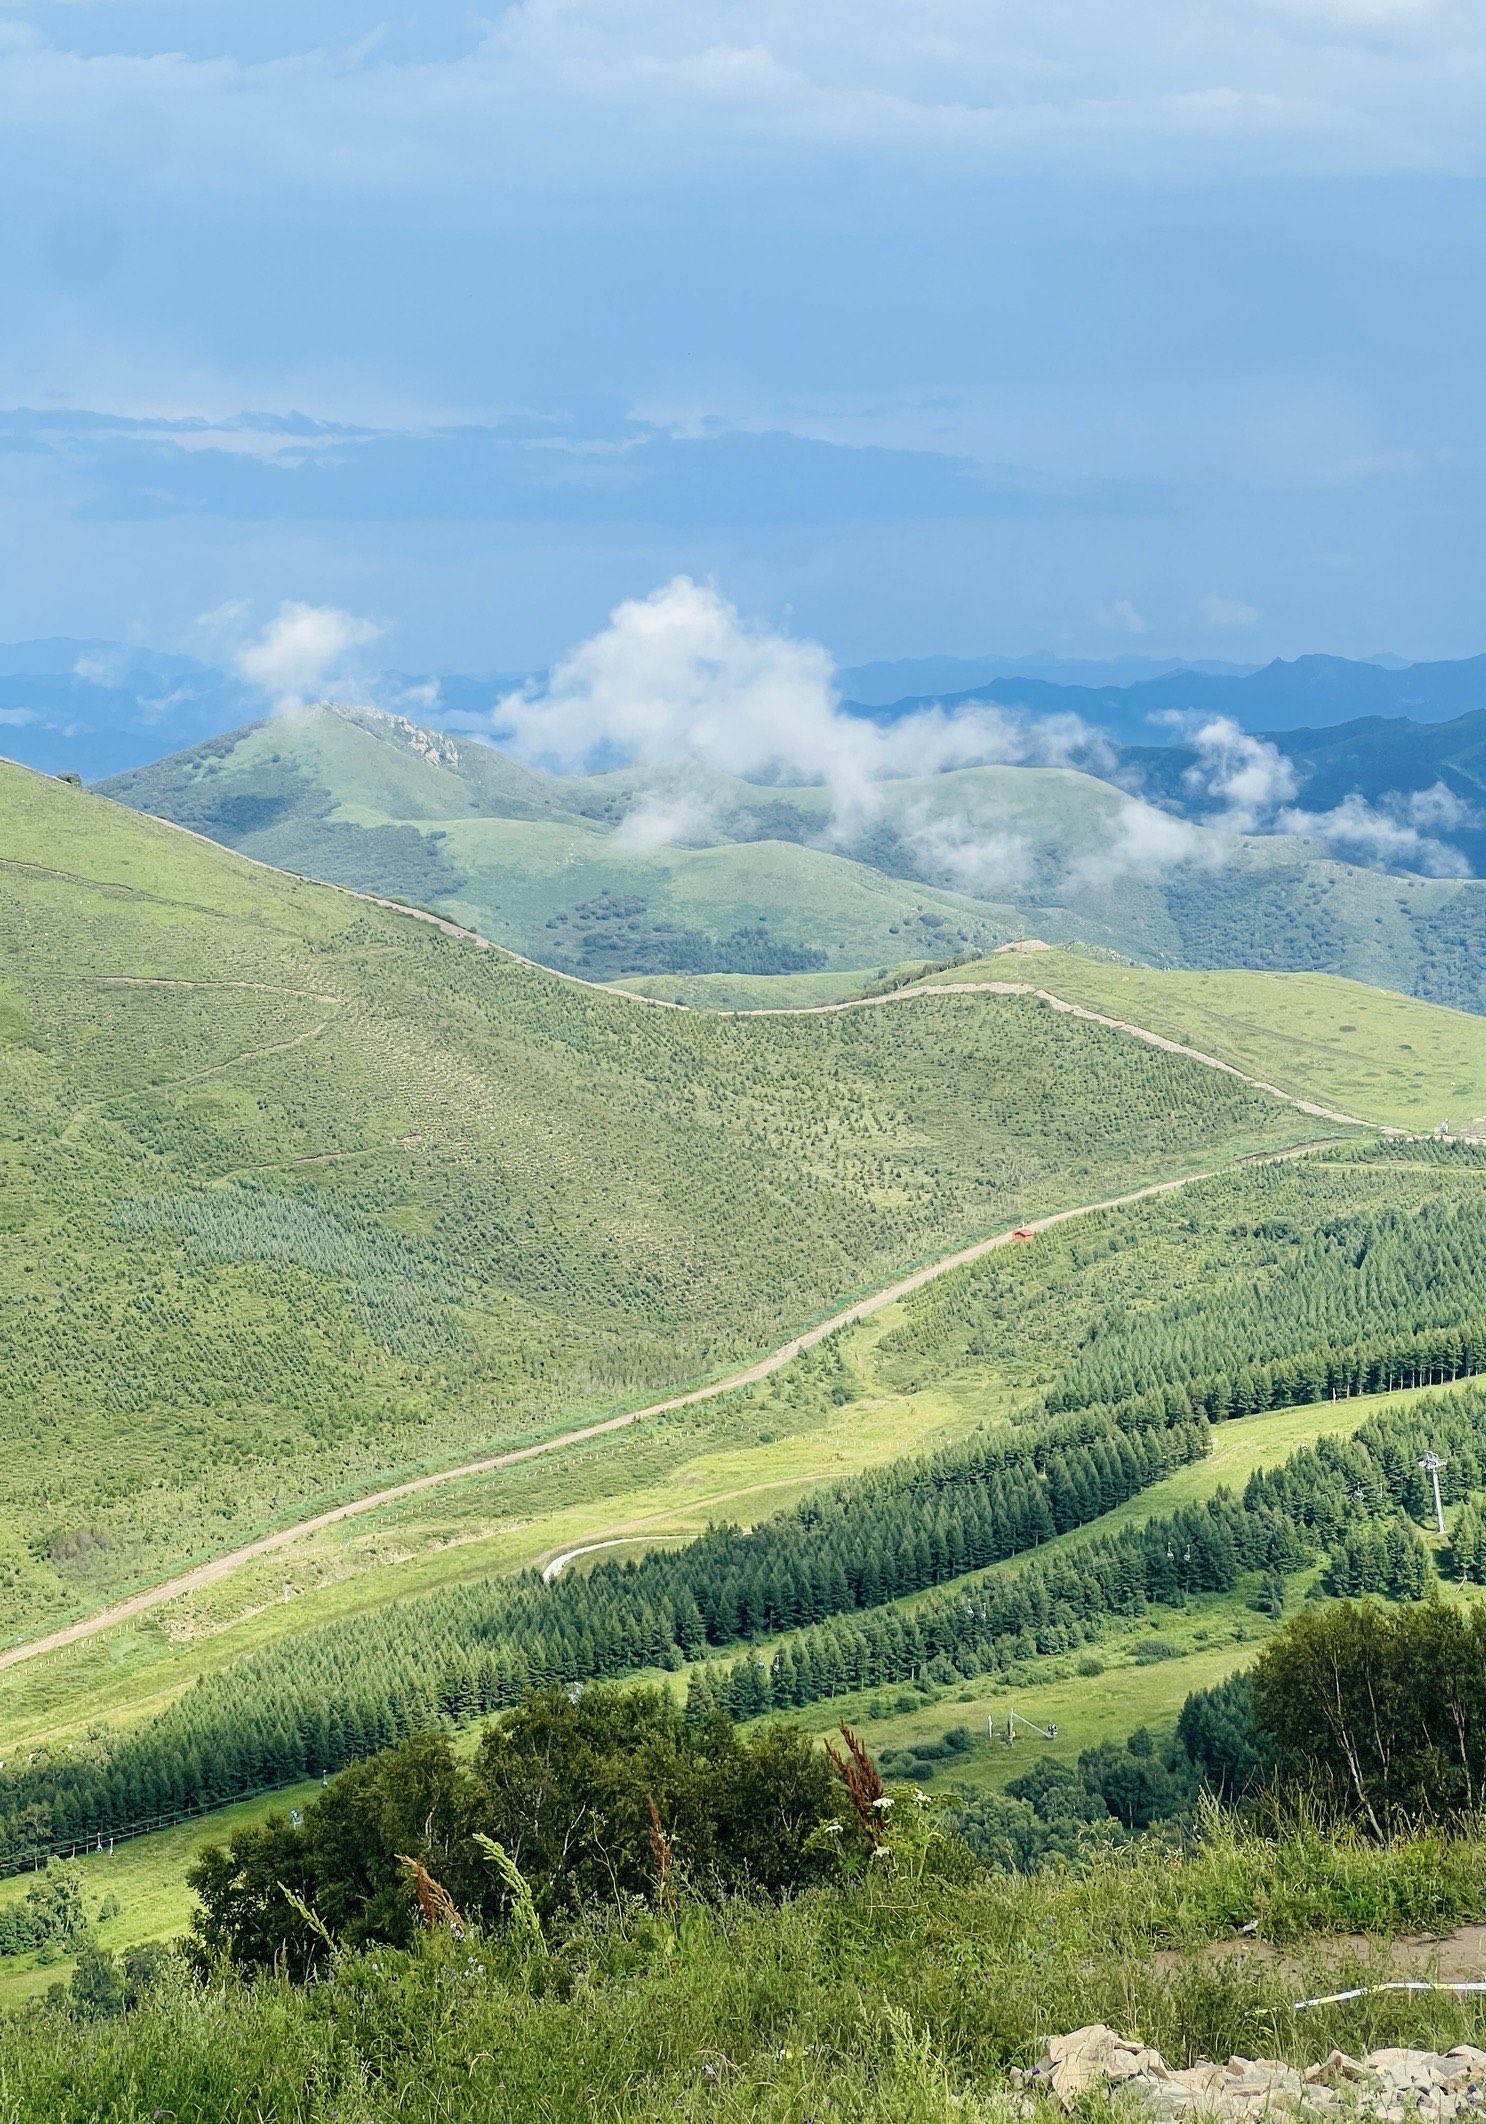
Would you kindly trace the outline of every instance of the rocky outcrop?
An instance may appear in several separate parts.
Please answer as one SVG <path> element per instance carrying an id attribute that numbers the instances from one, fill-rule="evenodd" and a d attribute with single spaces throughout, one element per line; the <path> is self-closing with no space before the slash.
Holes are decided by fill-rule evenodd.
<path id="1" fill-rule="evenodd" d="M 1286 2112 L 1312 2115 L 1341 2110 L 1390 2124 L 1409 2118 L 1442 2120 L 1486 2110 L 1486 2051 L 1464 2044 L 1445 2053 L 1399 2048 L 1380 2049 L 1359 2060 L 1335 2050 L 1324 2061 L 1302 2068 L 1272 2059 L 1232 2057 L 1222 2064 L 1204 2061 L 1180 2071 L 1167 2066 L 1160 2053 L 1099 2023 L 1054 2039 L 1037 2067 L 1012 2073 L 1014 2084 L 1049 2095 L 1068 2110 L 1088 2090 L 1124 2088 L 1155 2118 L 1189 2117 L 1236 2121 Z"/>

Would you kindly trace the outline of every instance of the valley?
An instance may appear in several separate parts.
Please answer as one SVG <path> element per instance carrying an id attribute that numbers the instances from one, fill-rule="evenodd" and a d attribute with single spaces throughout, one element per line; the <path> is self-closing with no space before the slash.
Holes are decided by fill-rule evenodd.
<path id="1" fill-rule="evenodd" d="M 1470 1509 L 1486 1345 L 1477 1271 L 1486 1232 L 1486 1063 L 1475 1017 L 1330 975 L 1152 969 L 1100 952 L 1027 945 L 861 978 L 797 973 L 645 978 L 672 1009 L 528 964 L 373 899 L 288 876 L 101 799 L 8 770 L 5 855 L 6 1302 L 12 1437 L 26 1446 L 0 1490 L 10 1530 L 0 1720 L 1 1910 L 25 1907 L 38 1853 L 74 1863 L 97 1943 L 122 1957 L 182 1929 L 192 1854 L 318 1796 L 328 1775 L 435 1719 L 468 1761 L 483 1720 L 544 1675 L 648 1682 L 744 1720 L 783 1710 L 824 1738 L 845 1718 L 894 1776 L 954 1793 L 985 1836 L 1049 1834 L 1013 1795 L 1034 1748 L 990 1738 L 1011 1716 L 1067 1777 L 1111 1732 L 1147 1726 L 1168 1749 L 1184 1703 L 1250 1664 L 1294 1603 L 1342 1567 L 1293 1533 L 1278 1567 L 1249 1552 L 1272 1507 L 1245 1502 L 1346 1440 L 1451 1435 L 1451 1517 Z M 0 1958 L 0 2003 L 40 1999 L 76 1962 L 48 1947 Z M 841 1512 L 934 1531 L 852 1540 L 824 1579 L 808 1557 Z M 710 1604 L 719 1567 L 735 1573 L 743 1610 L 695 1635 L 678 1588 Z M 1030 1533 L 1008 1500 L 1025 1463 L 1061 1515 Z M 964 1500 L 964 1519 L 892 1515 L 928 1483 Z M 1214 1540 L 1205 1578 L 1167 1582 L 1160 1558 Z M 895 1580 L 858 1576 L 862 1553 L 894 1557 Z M 964 1610 L 1026 1621 L 963 1626 Z"/>

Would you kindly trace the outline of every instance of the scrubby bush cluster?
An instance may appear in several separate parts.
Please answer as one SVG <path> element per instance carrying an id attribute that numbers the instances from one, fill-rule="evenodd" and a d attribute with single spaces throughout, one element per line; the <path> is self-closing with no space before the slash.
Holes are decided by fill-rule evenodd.
<path id="1" fill-rule="evenodd" d="M 638 1902 L 793 1892 L 839 1873 L 845 1836 L 844 1796 L 824 1756 L 801 1730 L 773 1724 L 745 1741 L 725 1717 L 691 1724 L 664 1692 L 599 1686 L 572 1696 L 561 1690 L 537 1691 L 485 1735 L 468 1770 L 455 1761 L 443 1737 L 424 1736 L 343 1773 L 296 1821 L 280 1816 L 204 1853 L 189 1877 L 200 1901 L 194 1948 L 200 1965 L 276 1966 L 300 1975 L 323 1958 L 331 1942 L 409 1945 L 434 1911 L 455 1932 L 515 1920 L 533 1931 L 599 1904 L 621 1913 Z"/>

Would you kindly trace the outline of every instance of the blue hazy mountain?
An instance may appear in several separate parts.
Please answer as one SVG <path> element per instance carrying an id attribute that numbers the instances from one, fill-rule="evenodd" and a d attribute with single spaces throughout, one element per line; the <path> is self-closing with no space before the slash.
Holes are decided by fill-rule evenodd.
<path id="1" fill-rule="evenodd" d="M 985 656 L 973 658 L 931 656 L 871 662 L 844 669 L 839 676 L 845 692 L 859 708 L 891 707 L 909 699 L 961 695 L 1002 679 L 1032 679 L 1062 686 L 1122 689 L 1151 679 L 1187 672 L 1240 676 L 1257 669 L 1252 665 L 1176 659 L 1155 660 L 1128 655 L 1106 659 L 1065 658 L 1047 651 L 1024 657 Z"/>
<path id="2" fill-rule="evenodd" d="M 952 693 L 932 691 L 886 703 L 855 699 L 857 711 L 876 721 L 893 721 L 934 697 L 947 706 L 981 699 L 1039 716 L 1072 711 L 1128 746 L 1173 743 L 1171 718 L 1226 715 L 1249 733 L 1313 730 L 1375 718 L 1404 718 L 1415 724 L 1447 721 L 1486 708 L 1486 657 L 1405 665 L 1363 661 L 1317 654 L 1273 662 L 1249 672 L 1184 666 L 1125 683 L 1070 683 L 1027 672 L 988 677 Z"/>
<path id="3" fill-rule="evenodd" d="M 1315 655 L 1248 670 L 1196 664 L 1162 668 L 1128 659 L 1097 665 L 1036 656 L 954 687 L 942 683 L 998 661 L 930 658 L 859 667 L 849 673 L 856 713 L 888 722 L 934 698 L 951 705 L 983 699 L 1033 719 L 1073 712 L 1124 747 L 1119 776 L 1175 810 L 1190 808 L 1183 778 L 1194 757 L 1184 742 L 1186 717 L 1227 716 L 1246 732 L 1267 735 L 1295 764 L 1300 803 L 1324 811 L 1355 791 L 1369 800 L 1444 785 L 1477 815 L 1486 809 L 1486 657 L 1408 665 Z M 137 768 L 254 720 L 263 713 L 263 700 L 233 674 L 204 661 L 115 642 L 59 638 L 0 645 L 0 752 L 46 772 L 76 772 L 89 782 Z M 374 698 L 430 724 L 478 715 L 521 679 L 518 675 L 385 673 L 371 689 Z M 1479 873 L 1486 871 L 1486 829 L 1468 820 L 1445 833 Z M 915 678 L 921 690 L 887 701 L 867 697 L 894 675 Z"/>

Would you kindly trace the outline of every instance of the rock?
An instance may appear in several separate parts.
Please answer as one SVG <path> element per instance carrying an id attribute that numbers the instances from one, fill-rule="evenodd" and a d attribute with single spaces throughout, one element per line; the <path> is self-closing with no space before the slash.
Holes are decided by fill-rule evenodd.
<path id="1" fill-rule="evenodd" d="M 1307 2083 L 1313 2085 L 1319 2084 L 1331 2087 L 1371 2083 L 1375 2083 L 1376 2077 L 1365 2064 L 1334 2048 L 1326 2060 L 1305 2070 L 1304 2078 Z"/>
<path id="2" fill-rule="evenodd" d="M 1050 2041 L 1046 2057 L 1032 2071 L 1011 2074 L 1013 2086 L 1049 2093 L 1069 2110 L 1081 2094 L 1094 2087 L 1119 2087 L 1137 2098 L 1158 2124 L 1189 2118 L 1236 2124 L 1285 2115 L 1319 2117 L 1343 2108 L 1376 2124 L 1446 2124 L 1449 2119 L 1486 2112 L 1486 2051 L 1462 2044 L 1446 2055 L 1394 2046 L 1376 2051 L 1361 2061 L 1338 2050 L 1304 2070 L 1275 2059 L 1231 2057 L 1222 2065 L 1207 2060 L 1181 2070 L 1170 2069 L 1157 2051 L 1102 2024 L 1092 2024 Z"/>
<path id="3" fill-rule="evenodd" d="M 1028 2084 L 1040 2085 L 1055 2095 L 1067 2109 L 1072 2107 L 1079 2094 L 1094 2086 L 1126 2083 L 1147 2074 L 1165 2075 L 1166 2069 L 1158 2053 L 1135 2041 L 1121 2037 L 1105 2024 L 1092 2024 L 1050 2041 L 1046 2058 L 1028 2076 Z"/>

